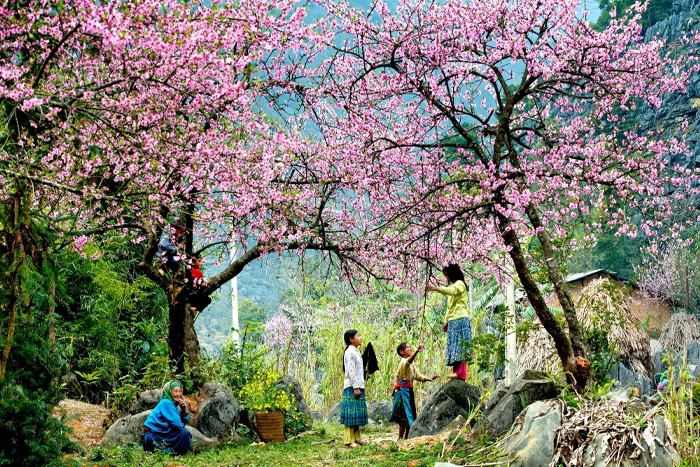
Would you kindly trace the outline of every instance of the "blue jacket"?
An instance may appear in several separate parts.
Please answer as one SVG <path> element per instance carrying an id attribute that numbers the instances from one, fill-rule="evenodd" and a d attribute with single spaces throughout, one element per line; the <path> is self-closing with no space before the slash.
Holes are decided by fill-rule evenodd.
<path id="1" fill-rule="evenodd" d="M 158 434 L 165 435 L 173 431 L 181 431 L 189 421 L 189 414 L 185 414 L 181 415 L 179 408 L 175 403 L 167 399 L 162 399 L 144 423 L 144 426 L 150 429 L 153 433 Z"/>

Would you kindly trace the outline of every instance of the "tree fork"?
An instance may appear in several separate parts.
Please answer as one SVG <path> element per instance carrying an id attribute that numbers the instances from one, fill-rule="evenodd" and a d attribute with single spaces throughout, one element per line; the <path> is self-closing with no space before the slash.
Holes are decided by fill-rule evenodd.
<path id="1" fill-rule="evenodd" d="M 552 336 L 558 354 L 568 383 L 578 391 L 582 391 L 587 382 L 590 371 L 590 364 L 586 361 L 582 362 L 574 353 L 572 345 L 564 330 L 554 317 L 548 307 L 536 282 L 530 272 L 519 241 L 508 219 L 499 212 L 495 211 L 499 224 L 499 229 L 505 244 L 511 248 L 509 253 L 514 264 L 515 269 L 531 304 L 546 331 Z"/>

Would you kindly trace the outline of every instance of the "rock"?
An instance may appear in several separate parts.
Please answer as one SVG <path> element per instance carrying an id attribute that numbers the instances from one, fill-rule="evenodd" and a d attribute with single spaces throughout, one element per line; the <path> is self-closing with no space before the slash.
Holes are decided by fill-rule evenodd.
<path id="1" fill-rule="evenodd" d="M 466 420 L 479 403 L 480 399 L 480 389 L 461 380 L 455 379 L 444 384 L 427 404 L 423 408 L 422 412 L 415 421 L 410 431 L 409 437 L 412 438 L 429 435 L 435 435 L 439 433 L 460 415 Z"/>
<path id="2" fill-rule="evenodd" d="M 652 386 L 652 382 L 645 376 L 641 373 L 632 371 L 624 362 L 619 362 L 614 365 L 609 374 L 609 376 L 619 382 L 622 387 L 628 386 L 634 383 L 639 383 L 641 390 L 641 394 L 651 394 Z"/>
<path id="3" fill-rule="evenodd" d="M 129 414 L 135 415 L 141 413 L 145 411 L 154 409 L 160 401 L 160 389 L 154 389 L 139 393 L 129 409 Z"/>
<path id="4" fill-rule="evenodd" d="M 562 422 L 562 410 L 561 403 L 557 400 L 549 401 L 536 401 L 528 407 L 515 423 L 508 434 L 503 450 L 513 460 L 512 467 L 547 467 L 552 460 L 554 453 L 554 441 L 556 433 Z"/>
<path id="5" fill-rule="evenodd" d="M 522 375 L 521 375 L 516 379 L 529 381 L 540 380 L 547 380 L 547 374 L 541 371 L 530 369 L 526 369 Z"/>
<path id="6" fill-rule="evenodd" d="M 340 422 L 341 402 L 337 402 L 331 409 L 328 415 L 327 420 L 328 423 L 332 423 L 339 424 Z"/>
<path id="7" fill-rule="evenodd" d="M 467 421 L 462 415 L 457 416 L 451 423 L 444 428 L 440 434 L 445 435 L 449 438 L 456 438 L 460 433 L 464 427 Z"/>
<path id="8" fill-rule="evenodd" d="M 233 439 L 237 439 L 236 427 L 240 410 L 239 404 L 234 397 L 231 389 L 220 383 L 211 381 L 206 383 L 200 390 L 200 399 L 204 401 L 200 403 L 199 412 L 192 420 L 192 426 L 202 432 L 205 437 L 214 438 L 221 442 L 225 442 Z"/>
<path id="9" fill-rule="evenodd" d="M 484 414 L 476 430 L 488 436 L 488 438 L 493 439 L 508 430 L 522 411 L 534 402 L 557 397 L 558 391 L 554 383 L 546 379 L 542 379 L 543 373 L 528 370 L 522 375 L 528 379 L 518 379 L 510 386 L 497 391 L 488 402 L 484 409 Z"/>
<path id="10" fill-rule="evenodd" d="M 393 408 L 393 402 L 387 401 L 371 401 L 367 403 L 368 407 L 368 418 L 373 421 L 378 422 L 382 422 L 386 423 L 390 420 Z"/>
<path id="11" fill-rule="evenodd" d="M 678 372 L 680 368 L 680 359 L 677 353 L 673 351 L 668 351 L 664 349 L 652 355 L 653 364 L 654 362 L 655 372 L 653 384 L 654 390 L 661 380 L 660 375 L 668 369 L 667 358 L 667 353 L 671 353 L 674 363 L 675 372 Z"/>
<path id="12" fill-rule="evenodd" d="M 322 422 L 328 419 L 327 415 L 319 411 L 312 411 L 311 414 L 311 418 L 313 422 Z"/>
<path id="13" fill-rule="evenodd" d="M 633 383 L 619 388 L 609 393 L 604 396 L 605 398 L 610 400 L 615 401 L 627 402 L 636 397 L 640 397 L 644 395 L 642 387 L 638 381 Z"/>
<path id="14" fill-rule="evenodd" d="M 191 443 L 192 441 L 192 452 L 198 452 L 206 448 L 215 447 L 220 443 L 215 439 L 209 438 L 205 436 L 198 430 L 190 426 L 186 426 L 187 430 L 189 431 L 192 436 Z"/>
<path id="15" fill-rule="evenodd" d="M 700 365 L 700 342 L 696 341 L 692 341 L 688 346 L 686 352 L 686 358 L 687 364 L 696 366 Z"/>
<path id="16" fill-rule="evenodd" d="M 655 339 L 650 339 L 650 344 L 651 354 L 653 355 L 658 352 L 662 350 L 662 347 L 661 342 Z"/>
<path id="17" fill-rule="evenodd" d="M 674 442 L 670 439 L 670 423 L 663 415 L 659 414 L 654 417 L 653 423 L 649 423 L 639 438 L 640 445 L 643 451 L 639 458 L 633 459 L 629 456 L 623 457 L 619 465 L 623 467 L 670 467 L 679 465 L 680 457 L 674 446 Z M 592 444 L 587 447 L 583 456 L 584 465 L 592 467 L 604 467 L 608 465 L 608 457 L 609 453 L 605 448 L 606 433 L 599 433 Z"/>
<path id="18" fill-rule="evenodd" d="M 102 445 L 106 447 L 114 447 L 119 445 L 136 444 L 140 444 L 140 437 L 143 432 L 143 425 L 147 418 L 151 414 L 152 410 L 148 410 L 135 415 L 128 415 L 116 421 L 107 431 L 102 441 Z M 192 434 L 192 450 L 196 452 L 208 447 L 213 447 L 219 444 L 219 440 L 210 438 L 192 426 L 186 426 L 187 430 Z"/>
<path id="19" fill-rule="evenodd" d="M 290 410 L 295 410 L 301 413 L 309 420 L 313 420 L 312 412 L 306 403 L 303 394 L 301 386 L 297 380 L 289 376 L 284 376 L 278 380 L 276 384 L 277 388 L 284 391 L 293 398 L 294 402 Z"/>
<path id="20" fill-rule="evenodd" d="M 112 447 L 125 444 L 136 444 L 140 443 L 140 436 L 143 432 L 143 424 L 153 410 L 148 410 L 135 415 L 128 415 L 116 421 L 107 431 L 102 441 L 102 445 L 108 447 Z"/>

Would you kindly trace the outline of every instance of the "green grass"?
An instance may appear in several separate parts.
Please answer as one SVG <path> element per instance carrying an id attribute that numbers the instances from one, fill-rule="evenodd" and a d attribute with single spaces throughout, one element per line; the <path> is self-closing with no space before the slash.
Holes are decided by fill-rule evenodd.
<path id="1" fill-rule="evenodd" d="M 237 444 L 231 443 L 219 448 L 178 457 L 157 453 L 145 453 L 138 447 L 120 447 L 113 450 L 97 450 L 87 454 L 78 461 L 80 466 L 119 467 L 135 466 L 152 467 L 231 467 L 244 466 L 267 467 L 290 466 L 315 466 L 358 467 L 362 466 L 385 467 L 431 467 L 438 461 L 443 448 L 442 444 L 435 446 L 420 445 L 410 450 L 404 450 L 397 447 L 395 443 L 371 444 L 367 446 L 350 449 L 344 447 L 342 441 L 342 426 L 326 426 L 318 434 L 292 440 L 287 443 L 271 443 L 260 446 L 251 446 L 249 441 Z M 396 438 L 396 432 L 382 431 L 369 431 L 370 438 Z"/>

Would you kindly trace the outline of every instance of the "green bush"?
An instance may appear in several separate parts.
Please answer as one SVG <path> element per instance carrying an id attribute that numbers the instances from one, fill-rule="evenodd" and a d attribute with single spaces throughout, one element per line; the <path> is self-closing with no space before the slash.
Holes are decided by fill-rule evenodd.
<path id="1" fill-rule="evenodd" d="M 30 391 L 19 385 L 11 384 L 5 384 L 0 391 L 0 466 L 45 467 L 64 465 L 61 460 L 63 452 L 71 449 L 74 445 L 67 439 L 67 431 L 62 420 L 51 415 L 53 405 L 45 400 L 51 400 L 51 395 L 41 391 Z"/>

